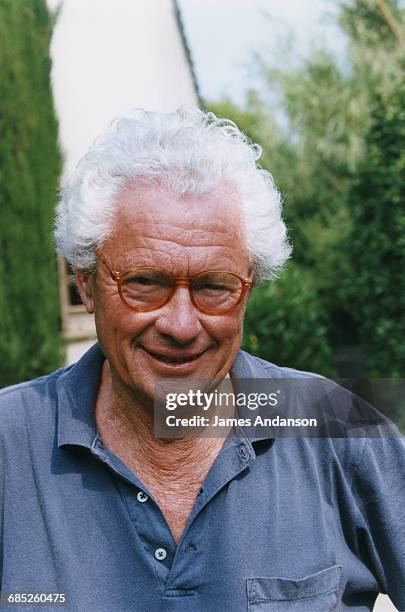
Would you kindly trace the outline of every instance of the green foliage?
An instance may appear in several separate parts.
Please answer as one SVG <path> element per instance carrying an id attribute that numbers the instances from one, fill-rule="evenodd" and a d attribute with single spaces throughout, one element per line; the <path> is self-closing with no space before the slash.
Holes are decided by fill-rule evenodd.
<path id="1" fill-rule="evenodd" d="M 376 377 L 385 377 L 388 371 L 391 376 L 402 377 L 405 373 L 405 210 L 405 88 L 403 80 L 389 96 L 377 95 L 372 110 L 372 120 L 366 140 L 366 153 L 354 182 L 350 195 L 353 228 L 347 244 L 347 251 L 351 258 L 355 282 L 348 285 L 347 290 L 359 331 L 359 338 L 366 353 L 369 374 Z"/>
<path id="2" fill-rule="evenodd" d="M 61 156 L 57 145 L 58 131 L 53 105 L 50 82 L 51 61 L 49 56 L 52 22 L 44 0 L 0 0 L 0 181 L 0 377 L 0 387 L 51 371 L 61 364 L 60 316 L 56 259 L 51 238 L 53 213 L 61 166 Z"/>
<path id="3" fill-rule="evenodd" d="M 314 332 L 318 341 L 297 341 L 311 335 L 302 329 L 303 318 L 311 316 L 308 308 L 294 309 L 294 317 L 290 317 L 287 304 L 280 304 L 290 325 L 272 325 L 266 310 L 269 296 L 276 297 L 275 288 L 260 289 L 253 303 L 265 322 L 261 326 L 254 316 L 247 315 L 245 346 L 260 356 L 278 362 L 281 349 L 288 354 L 289 364 L 324 373 L 333 369 L 332 364 L 347 362 L 342 368 L 347 376 L 349 371 L 364 372 L 365 364 L 362 355 L 367 354 L 370 372 L 384 377 L 397 376 L 404 369 L 403 332 L 399 313 L 404 311 L 403 263 L 403 206 L 399 202 L 403 192 L 403 158 L 398 153 L 403 135 L 400 125 L 402 94 L 399 89 L 404 77 L 405 32 L 403 11 L 397 0 L 343 0 L 338 3 L 340 8 L 339 23 L 347 37 L 348 52 L 347 63 L 342 69 L 332 55 L 319 48 L 297 68 L 279 69 L 262 57 L 261 65 L 266 94 L 250 93 L 244 108 L 238 108 L 228 100 L 209 106 L 218 114 L 232 119 L 255 141 L 263 146 L 262 165 L 273 173 L 277 185 L 284 195 L 284 214 L 294 248 L 293 260 L 300 272 L 295 278 L 291 271 L 286 275 L 282 296 L 292 300 L 297 286 L 307 298 L 311 286 Z M 296 343 L 309 347 L 297 366 Z M 353 362 L 343 355 L 356 355 Z"/>
<path id="4" fill-rule="evenodd" d="M 254 289 L 246 310 L 243 347 L 246 350 L 278 365 L 292 367 L 303 370 L 310 368 L 324 375 L 331 376 L 335 374 L 331 363 L 332 355 L 327 340 L 327 327 L 323 310 L 311 274 L 290 262 L 281 277 L 272 283 L 260 286 Z"/>
<path id="5" fill-rule="evenodd" d="M 346 0 L 341 3 L 340 25 L 347 35 L 349 40 L 352 72 L 356 79 L 358 85 L 369 97 L 369 101 L 372 105 L 375 89 L 382 89 L 388 93 L 403 77 L 403 61 L 405 50 L 404 8 L 398 0 Z M 367 113 L 369 108 L 364 108 Z"/>

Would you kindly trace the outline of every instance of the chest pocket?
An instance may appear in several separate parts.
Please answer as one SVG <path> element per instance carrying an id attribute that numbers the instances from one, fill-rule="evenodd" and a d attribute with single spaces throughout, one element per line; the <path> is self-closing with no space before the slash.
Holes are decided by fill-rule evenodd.
<path id="1" fill-rule="evenodd" d="M 329 612 L 337 610 L 339 588 L 341 572 L 341 566 L 336 565 L 329 568 L 299 580 L 294 580 L 279 578 L 268 578 L 264 577 L 247 579 L 248 612 Z"/>

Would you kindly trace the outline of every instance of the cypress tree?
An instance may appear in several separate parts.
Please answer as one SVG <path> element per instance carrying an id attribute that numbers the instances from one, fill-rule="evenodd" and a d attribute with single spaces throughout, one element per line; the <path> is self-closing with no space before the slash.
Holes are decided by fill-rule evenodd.
<path id="1" fill-rule="evenodd" d="M 52 223 L 62 161 L 58 145 L 58 128 L 53 103 L 50 78 L 51 64 L 49 51 L 53 22 L 44 0 L 0 0 L 0 270 L 0 387 L 38 376 L 51 371 L 60 365 L 62 360 L 58 288 L 57 263 L 52 241 Z"/>

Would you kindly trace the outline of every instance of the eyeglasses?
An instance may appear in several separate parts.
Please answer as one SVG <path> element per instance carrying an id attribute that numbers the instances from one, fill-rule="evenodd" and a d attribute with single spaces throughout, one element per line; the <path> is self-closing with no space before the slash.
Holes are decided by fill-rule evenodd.
<path id="1" fill-rule="evenodd" d="M 98 257 L 108 270 L 112 278 L 117 284 L 119 294 L 123 302 L 133 310 L 141 312 L 146 312 L 160 309 L 168 303 L 174 294 L 177 287 L 188 287 L 192 304 L 201 312 L 210 315 L 221 315 L 227 313 L 238 305 L 253 284 L 252 279 L 244 279 L 236 274 L 231 272 L 220 270 L 211 270 L 203 271 L 192 277 L 173 278 L 170 274 L 158 268 L 147 266 L 134 267 L 124 272 L 114 271 L 101 254 L 97 252 Z"/>

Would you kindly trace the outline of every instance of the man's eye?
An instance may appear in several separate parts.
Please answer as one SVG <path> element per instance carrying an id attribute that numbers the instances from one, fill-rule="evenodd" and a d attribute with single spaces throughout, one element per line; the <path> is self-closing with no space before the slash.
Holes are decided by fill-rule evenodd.
<path id="1" fill-rule="evenodd" d="M 169 286 L 169 281 L 165 278 L 161 276 L 151 276 L 145 275 L 139 274 L 141 275 L 132 276 L 125 279 L 125 285 L 136 289 L 149 288 L 160 288 Z"/>
<path id="2" fill-rule="evenodd" d="M 195 288 L 196 291 L 207 291 L 220 292 L 229 291 L 229 287 L 220 284 L 212 283 L 206 282 L 208 283 L 199 283 Z"/>
<path id="3" fill-rule="evenodd" d="M 158 284 L 158 281 L 155 279 L 144 277 L 135 277 L 131 279 L 130 279 L 129 283 L 130 282 L 136 283 L 142 285 L 149 286 L 153 285 Z"/>
<path id="4" fill-rule="evenodd" d="M 219 291 L 224 291 L 228 290 L 228 287 L 221 285 L 215 284 L 211 284 L 209 283 L 202 287 L 210 290 Z"/>
<path id="5" fill-rule="evenodd" d="M 135 277 L 130 277 L 124 280 L 124 285 L 128 287 L 142 289 L 140 288 L 154 287 L 159 286 L 159 281 L 156 279 L 144 276 L 133 276 Z"/>

